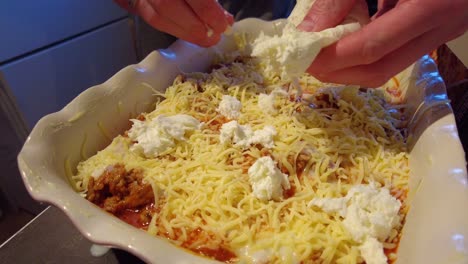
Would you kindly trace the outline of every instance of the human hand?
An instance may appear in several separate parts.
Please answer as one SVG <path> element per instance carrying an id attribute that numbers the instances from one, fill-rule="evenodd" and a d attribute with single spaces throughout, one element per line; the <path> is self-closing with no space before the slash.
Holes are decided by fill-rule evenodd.
<path id="1" fill-rule="evenodd" d="M 221 35 L 234 21 L 233 16 L 223 9 L 219 3 L 215 0 L 135 0 L 131 1 L 127 0 L 115 0 L 120 6 L 135 14 L 139 15 L 149 24 L 153 27 L 159 30 L 170 34 L 182 39 L 204 47 L 208 47 L 217 43 L 220 39 Z"/>
<path id="2" fill-rule="evenodd" d="M 440 45 L 461 35 L 468 30 L 468 0 L 395 0 L 385 1 L 379 0 L 379 10 L 369 23 L 356 32 L 352 33 L 330 46 L 321 51 L 307 71 L 321 81 L 346 84 L 356 84 L 371 87 L 377 87 L 383 84 L 393 76 L 404 69 L 425 54 L 435 49 Z M 300 29 L 310 31 L 318 31 L 338 25 L 354 6 L 365 4 L 362 0 L 317 0 L 304 20 L 299 26 Z"/>

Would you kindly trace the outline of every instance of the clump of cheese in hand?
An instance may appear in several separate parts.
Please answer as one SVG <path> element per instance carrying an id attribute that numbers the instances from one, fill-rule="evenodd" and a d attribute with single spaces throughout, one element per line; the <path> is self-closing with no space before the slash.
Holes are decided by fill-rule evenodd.
<path id="1" fill-rule="evenodd" d="M 310 10 L 315 1 L 316 0 L 296 0 L 296 4 L 294 8 L 287 19 L 289 23 L 290 23 L 297 27 L 302 23 L 307 14 Z M 354 22 L 358 22 L 362 25 L 368 23 L 370 19 L 367 13 L 362 11 L 362 6 L 358 5 L 354 5 L 345 18 L 342 23 L 343 24 Z M 313 23 L 313 21 L 310 22 Z"/>
<path id="2" fill-rule="evenodd" d="M 240 116 L 240 112 L 242 105 L 240 101 L 236 98 L 228 95 L 223 95 L 220 103 L 217 110 L 221 114 L 229 119 L 236 119 Z"/>
<path id="3" fill-rule="evenodd" d="M 304 73 L 311 64 L 322 48 L 324 48 L 336 42 L 343 37 L 359 29 L 361 25 L 358 21 L 363 22 L 369 19 L 355 14 L 353 10 L 341 25 L 318 32 L 309 32 L 301 31 L 296 28 L 304 19 L 307 13 L 313 5 L 314 0 L 298 0 L 296 5 L 288 19 L 280 35 L 266 35 L 262 32 L 253 42 L 251 55 L 259 58 L 263 61 L 267 71 L 271 71 L 279 73 L 282 78 L 292 78 Z"/>
<path id="4" fill-rule="evenodd" d="M 287 78 L 296 77 L 304 73 L 311 64 L 322 48 L 329 46 L 346 35 L 359 29 L 360 25 L 356 22 L 331 28 L 318 32 L 306 32 L 298 30 L 291 24 L 287 24 L 280 35 L 269 36 L 262 33 L 254 40 L 251 55 L 255 57 L 259 57 L 266 67 L 266 71 L 271 71 L 279 73 L 282 78 Z"/>
<path id="5" fill-rule="evenodd" d="M 345 197 L 341 198 L 315 198 L 309 204 L 309 206 L 316 206 L 328 213 L 337 213 L 344 218 L 343 224 L 356 242 L 361 243 L 361 253 L 366 263 L 373 264 L 387 263 L 387 259 L 383 252 L 383 247 L 381 243 L 389 236 L 393 228 L 397 226 L 400 220 L 398 215 L 401 205 L 400 201 L 393 197 L 386 188 L 382 188 L 378 189 L 373 183 L 369 185 L 358 185 L 351 188 Z M 381 253 L 370 253 L 374 248 L 379 248 Z"/>
<path id="6" fill-rule="evenodd" d="M 129 138 L 137 142 L 129 150 L 140 153 L 149 158 L 153 158 L 158 156 L 170 148 L 174 147 L 177 141 L 185 141 L 186 133 L 192 131 L 200 129 L 202 125 L 199 121 L 191 116 L 183 114 L 171 116 L 160 115 L 151 120 L 142 121 L 134 119 L 130 120 L 134 123 L 132 127 L 128 132 Z"/>
<path id="7" fill-rule="evenodd" d="M 234 120 L 229 122 L 222 125 L 220 132 L 220 141 L 222 144 L 231 143 L 242 148 L 247 148 L 252 145 L 256 144 L 260 144 L 268 148 L 272 148 L 274 144 L 273 138 L 277 133 L 275 128 L 271 126 L 265 126 L 263 129 L 254 131 L 252 129 L 249 125 L 242 125 L 238 124 L 238 122 Z"/>
<path id="8" fill-rule="evenodd" d="M 258 106 L 262 109 L 264 113 L 272 115 L 276 114 L 278 112 L 275 106 L 275 99 L 279 96 L 286 96 L 288 95 L 286 91 L 285 91 L 280 88 L 278 88 L 274 90 L 269 94 L 262 94 L 264 93 L 259 94 L 258 99 Z"/>
<path id="9" fill-rule="evenodd" d="M 289 189 L 290 185 L 287 175 L 282 173 L 276 166 L 275 162 L 269 156 L 265 156 L 256 160 L 256 161 L 248 170 L 249 179 L 252 186 L 254 196 L 259 199 L 263 201 L 274 200 L 278 200 L 282 197 L 283 193 L 283 189 Z"/>

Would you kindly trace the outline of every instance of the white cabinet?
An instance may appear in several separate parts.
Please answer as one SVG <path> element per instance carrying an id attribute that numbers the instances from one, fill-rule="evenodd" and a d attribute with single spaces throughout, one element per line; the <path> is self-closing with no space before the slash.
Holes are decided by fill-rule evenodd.
<path id="1" fill-rule="evenodd" d="M 130 26 L 127 20 L 121 20 L 51 48 L 7 64 L 0 67 L 0 72 L 3 77 L 3 82 L 12 95 L 25 120 L 28 127 L 32 128 L 39 119 L 46 114 L 59 110 L 85 89 L 92 86 L 103 82 L 122 68 L 136 61 L 130 33 Z"/>
<path id="2" fill-rule="evenodd" d="M 125 66 L 137 62 L 131 23 L 126 13 L 110 0 L 24 0 L 20 1 L 1 1 L 0 12 L 0 168 L 0 199 L 5 198 L 12 209 L 21 208 L 37 213 L 40 208 L 27 194 L 16 166 L 16 156 L 30 130 L 42 116 L 59 110 L 85 89 L 103 82 Z"/>
<path id="3" fill-rule="evenodd" d="M 1 1 L 0 10 L 0 63 L 51 45 L 55 43 L 93 29 L 126 16 L 125 11 L 121 9 L 111 0 L 32 0 L 10 1 Z"/>

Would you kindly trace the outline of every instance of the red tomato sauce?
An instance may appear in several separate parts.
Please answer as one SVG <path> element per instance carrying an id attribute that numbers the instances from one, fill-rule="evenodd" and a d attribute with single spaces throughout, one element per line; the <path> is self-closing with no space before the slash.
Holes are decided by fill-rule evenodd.
<path id="1" fill-rule="evenodd" d="M 190 249 L 194 252 L 204 256 L 210 257 L 219 261 L 221 261 L 227 263 L 233 263 L 236 259 L 237 261 L 236 255 L 232 252 L 222 247 L 215 249 L 206 248 Z"/>
<path id="2" fill-rule="evenodd" d="M 152 214 L 153 214 L 154 204 L 150 204 L 140 209 L 126 209 L 119 212 L 114 215 L 118 217 L 118 218 L 127 223 L 131 225 L 140 229 L 147 230 L 149 223 L 150 223 Z"/>

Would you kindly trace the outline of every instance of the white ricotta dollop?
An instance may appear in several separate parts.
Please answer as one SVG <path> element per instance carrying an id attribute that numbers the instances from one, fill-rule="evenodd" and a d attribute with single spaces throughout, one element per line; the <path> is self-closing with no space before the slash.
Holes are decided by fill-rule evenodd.
<path id="1" fill-rule="evenodd" d="M 398 213 L 401 206 L 401 202 L 391 195 L 388 189 L 384 188 L 377 189 L 372 183 L 371 185 L 358 185 L 351 188 L 346 197 L 348 198 L 348 206 L 346 215 L 343 223 L 353 237 L 354 241 L 361 241 L 365 240 L 366 236 L 371 236 L 383 241 L 389 236 L 391 231 L 399 222 L 399 218 Z"/>
<path id="2" fill-rule="evenodd" d="M 366 263 L 373 264 L 387 263 L 387 259 L 383 252 L 383 247 L 381 243 L 389 236 L 393 228 L 397 226 L 399 222 L 399 218 L 398 213 L 401 206 L 401 202 L 391 195 L 387 188 L 382 188 L 378 189 L 373 183 L 369 185 L 358 185 L 351 188 L 345 197 L 341 198 L 315 198 L 309 204 L 309 206 L 316 206 L 322 208 L 322 210 L 328 213 L 337 213 L 344 218 L 343 223 L 344 226 L 356 242 L 361 243 L 361 253 Z M 371 247 L 373 249 L 377 248 L 381 249 L 379 253 L 369 253 Z M 384 258 L 381 258 L 382 254 Z"/>
<path id="3" fill-rule="evenodd" d="M 253 145 L 255 144 L 259 144 L 267 148 L 273 148 L 274 144 L 274 140 L 273 139 L 276 134 L 277 134 L 276 130 L 273 126 L 267 125 L 262 128 L 262 129 L 254 131 L 254 134 L 252 138 L 250 143 Z"/>
<path id="4" fill-rule="evenodd" d="M 91 176 L 95 179 L 97 179 L 101 177 L 104 173 L 105 172 L 111 172 L 114 168 L 114 166 L 113 165 L 110 165 L 106 166 L 102 166 L 95 169 L 91 174 Z"/>
<path id="5" fill-rule="evenodd" d="M 94 179 L 98 179 L 104 172 L 106 168 L 105 166 L 101 166 L 103 167 L 99 167 L 92 172 L 91 175 Z"/>
<path id="6" fill-rule="evenodd" d="M 260 144 L 267 148 L 271 148 L 274 146 L 274 142 L 273 137 L 277 134 L 276 129 L 272 126 L 266 126 L 262 129 L 254 131 L 249 125 L 242 125 L 238 124 L 238 122 L 234 120 L 229 122 L 222 125 L 220 132 L 220 142 L 223 144 L 232 143 L 236 146 L 243 148 L 247 148 L 255 144 Z"/>
<path id="7" fill-rule="evenodd" d="M 223 95 L 220 103 L 217 110 L 221 114 L 229 119 L 236 119 L 240 116 L 240 112 L 242 105 L 240 101 L 236 98 L 228 95 Z"/>
<path id="8" fill-rule="evenodd" d="M 143 121 L 132 119 L 133 124 L 132 128 L 128 131 L 129 138 L 137 142 L 131 146 L 130 150 L 138 152 L 149 158 L 156 157 L 170 148 L 174 147 L 177 141 L 186 141 L 185 137 L 186 133 L 192 131 L 200 129 L 202 125 L 198 120 L 188 115 L 182 114 L 170 116 L 161 115 L 149 121 Z"/>
<path id="9" fill-rule="evenodd" d="M 275 162 L 269 156 L 265 156 L 256 160 L 256 161 L 248 170 L 249 179 L 252 186 L 254 196 L 259 199 L 263 201 L 274 200 L 278 200 L 282 197 L 283 193 L 283 189 L 290 189 L 290 184 L 288 180 L 288 175 L 282 173 L 276 166 Z"/>
<path id="10" fill-rule="evenodd" d="M 316 206 L 322 209 L 324 212 L 329 213 L 337 213 L 341 216 L 343 217 L 346 215 L 347 207 L 347 200 L 344 198 L 314 198 L 314 199 L 310 201 L 309 206 Z"/>
<path id="11" fill-rule="evenodd" d="M 241 125 L 236 121 L 230 121 L 230 122 L 223 124 L 220 130 L 220 140 L 221 144 L 225 144 L 231 142 L 238 146 L 242 148 L 248 148 L 250 145 L 251 139 L 253 136 L 253 131 L 250 126 L 246 125 Z"/>
<path id="12" fill-rule="evenodd" d="M 361 250 L 361 255 L 366 262 L 366 264 L 382 264 L 387 263 L 387 257 L 385 256 L 382 243 L 380 242 L 376 239 L 372 237 L 365 239 L 365 241 L 359 246 L 360 252 Z"/>
<path id="13" fill-rule="evenodd" d="M 274 90 L 269 94 L 259 94 L 258 99 L 258 105 L 259 107 L 264 113 L 272 115 L 277 114 L 278 111 L 275 106 L 275 99 L 279 96 L 286 96 L 288 95 L 286 91 L 285 91 L 280 88 L 277 88 Z"/>

